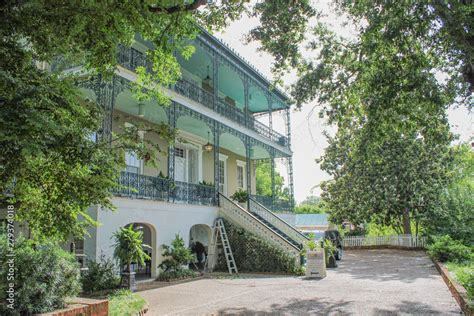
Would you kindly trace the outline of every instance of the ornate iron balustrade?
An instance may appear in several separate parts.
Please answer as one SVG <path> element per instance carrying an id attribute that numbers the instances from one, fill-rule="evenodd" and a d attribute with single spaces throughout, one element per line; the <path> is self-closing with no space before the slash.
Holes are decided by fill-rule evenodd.
<path id="1" fill-rule="evenodd" d="M 225 102 L 223 98 L 218 97 L 215 102 L 213 93 L 207 91 L 187 80 L 181 79 L 172 88 L 174 91 L 195 101 L 231 120 L 241 125 L 253 130 L 265 138 L 277 143 L 284 147 L 288 147 L 289 143 L 287 137 L 275 131 L 256 119 L 251 115 L 246 115 L 242 110 L 235 106 Z M 124 67 L 134 72 L 137 67 L 141 66 L 145 67 L 151 73 L 152 67 L 145 54 L 133 48 L 129 47 L 120 46 L 118 54 L 118 62 Z"/>
<path id="2" fill-rule="evenodd" d="M 302 245 L 309 239 L 302 234 L 295 228 L 282 219 L 272 212 L 267 208 L 260 203 L 259 203 L 252 198 L 250 198 L 249 203 L 249 211 L 256 214 L 275 227 L 285 234 L 294 241 Z"/>
<path id="3" fill-rule="evenodd" d="M 112 192 L 117 196 L 166 201 L 181 202 L 189 204 L 216 205 L 216 197 L 214 187 L 204 185 L 187 183 L 178 181 L 174 182 L 169 179 L 158 177 L 137 174 L 123 171 L 119 179 L 119 187 Z"/>
<path id="4" fill-rule="evenodd" d="M 187 203 L 191 204 L 212 205 L 216 205 L 215 200 L 216 197 L 215 192 L 215 188 L 212 186 L 197 184 L 175 181 L 175 186 L 173 190 L 173 198 L 177 201 L 187 202 Z"/>
<path id="5" fill-rule="evenodd" d="M 219 204 L 221 213 L 223 217 L 240 226 L 270 243 L 274 245 L 295 258 L 295 262 L 299 265 L 300 249 L 291 243 L 252 214 L 244 209 L 239 205 L 229 199 L 225 196 L 219 193 Z"/>
<path id="6" fill-rule="evenodd" d="M 276 198 L 273 198 L 269 196 L 251 195 L 252 200 L 253 199 L 257 202 L 261 204 L 269 210 L 287 212 L 293 212 L 294 210 L 292 209 L 290 201 Z"/>

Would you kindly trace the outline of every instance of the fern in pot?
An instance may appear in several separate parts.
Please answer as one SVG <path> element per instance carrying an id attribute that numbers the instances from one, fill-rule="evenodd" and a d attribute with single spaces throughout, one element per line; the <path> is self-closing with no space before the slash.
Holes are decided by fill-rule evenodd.
<path id="1" fill-rule="evenodd" d="M 247 203 L 249 196 L 247 192 L 244 190 L 240 189 L 234 193 L 230 198 L 234 201 L 238 203 L 239 205 L 245 209 L 247 208 Z"/>

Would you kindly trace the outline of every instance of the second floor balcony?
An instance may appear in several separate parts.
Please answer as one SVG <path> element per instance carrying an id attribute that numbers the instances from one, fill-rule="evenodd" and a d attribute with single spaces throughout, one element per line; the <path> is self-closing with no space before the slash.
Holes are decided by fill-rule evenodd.
<path id="1" fill-rule="evenodd" d="M 259 83 L 252 84 L 251 80 L 244 80 L 242 74 L 237 74 L 234 68 L 230 65 L 230 61 L 217 63 L 220 67 L 216 67 L 216 62 L 211 59 L 205 49 L 196 44 L 196 52 L 190 60 L 185 60 L 178 58 L 182 68 L 182 78 L 170 89 L 178 94 L 190 99 L 249 130 L 253 131 L 267 140 L 286 148 L 290 147 L 289 134 L 285 135 L 275 130 L 272 125 L 272 113 L 283 111 L 284 123 L 279 125 L 287 125 L 289 118 L 288 113 L 289 109 L 286 103 L 274 96 L 269 88 Z M 151 72 L 151 66 L 145 52 L 133 47 L 126 47 L 120 46 L 118 59 L 121 66 L 132 71 L 141 66 Z M 256 118 L 266 116 L 270 124 L 265 124 Z M 288 130 L 289 126 L 283 126 Z"/>

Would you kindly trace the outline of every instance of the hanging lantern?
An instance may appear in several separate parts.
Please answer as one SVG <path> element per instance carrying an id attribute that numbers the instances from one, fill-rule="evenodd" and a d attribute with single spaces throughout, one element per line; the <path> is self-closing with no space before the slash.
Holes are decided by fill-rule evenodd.
<path id="1" fill-rule="evenodd" d="M 213 150 L 213 146 L 210 142 L 209 140 L 209 136 L 210 132 L 208 132 L 208 142 L 204 145 L 203 146 L 204 151 L 208 152 L 208 153 L 212 151 Z"/>

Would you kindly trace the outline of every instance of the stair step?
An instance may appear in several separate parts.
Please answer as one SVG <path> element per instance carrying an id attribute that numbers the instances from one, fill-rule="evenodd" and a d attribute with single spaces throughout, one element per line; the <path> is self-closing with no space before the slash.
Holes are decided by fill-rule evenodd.
<path id="1" fill-rule="evenodd" d="M 255 213 L 252 212 L 253 215 L 263 222 L 273 230 L 277 232 L 279 234 L 286 240 L 292 244 L 297 247 L 300 247 L 300 244 L 287 235 L 283 232 L 274 226 L 266 220 L 261 216 L 259 214 Z"/>

